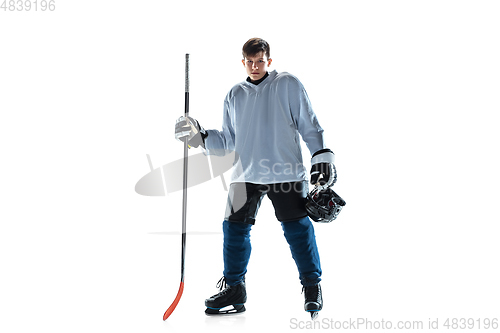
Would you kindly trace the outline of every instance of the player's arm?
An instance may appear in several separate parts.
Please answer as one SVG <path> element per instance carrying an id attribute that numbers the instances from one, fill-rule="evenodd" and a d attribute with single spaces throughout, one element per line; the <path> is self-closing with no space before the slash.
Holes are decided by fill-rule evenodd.
<path id="1" fill-rule="evenodd" d="M 310 101 L 304 87 L 298 80 L 291 80 L 289 87 L 290 96 L 294 96 L 290 101 L 290 108 L 295 119 L 299 133 L 306 144 L 312 156 L 311 160 L 310 183 L 314 185 L 318 184 L 323 187 L 331 187 L 336 180 L 336 170 L 334 164 L 334 153 L 325 146 L 323 133 L 324 131 L 320 125 L 311 105 Z"/>
<path id="2" fill-rule="evenodd" d="M 223 156 L 232 151 L 234 151 L 235 133 L 230 116 L 230 108 L 228 99 L 226 98 L 224 105 L 223 117 L 222 126 L 222 131 L 214 130 L 207 130 L 207 137 L 205 141 L 205 145 L 206 153 L 209 155 Z"/>

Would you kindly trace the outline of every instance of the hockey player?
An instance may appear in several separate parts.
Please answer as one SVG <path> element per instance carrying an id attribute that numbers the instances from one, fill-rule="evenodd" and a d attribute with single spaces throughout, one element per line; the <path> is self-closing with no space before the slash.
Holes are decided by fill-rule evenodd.
<path id="1" fill-rule="evenodd" d="M 248 75 L 247 80 L 235 85 L 228 93 L 224 102 L 222 130 L 204 130 L 195 119 L 182 117 L 176 122 L 176 138 L 182 141 L 187 139 L 190 147 L 202 146 L 206 154 L 223 155 L 234 150 L 237 154 L 239 167 L 234 169 L 231 181 L 223 226 L 224 241 L 223 246 L 224 272 L 218 286 L 221 292 L 205 300 L 206 314 L 222 314 L 245 311 L 246 294 L 245 277 L 251 252 L 250 231 L 253 225 L 263 196 L 267 195 L 273 203 L 276 217 L 280 222 L 298 270 L 305 297 L 305 309 L 314 318 L 323 305 L 320 283 L 322 271 L 313 226 L 305 209 L 305 198 L 308 191 L 306 171 L 303 165 L 299 136 L 304 140 L 312 156 L 310 179 L 311 184 L 319 184 L 325 187 L 332 185 L 334 154 L 324 143 L 323 132 L 313 111 L 305 89 L 297 77 L 285 72 L 267 71 L 272 62 L 269 44 L 261 38 L 253 38 L 244 43 L 242 63 Z"/>

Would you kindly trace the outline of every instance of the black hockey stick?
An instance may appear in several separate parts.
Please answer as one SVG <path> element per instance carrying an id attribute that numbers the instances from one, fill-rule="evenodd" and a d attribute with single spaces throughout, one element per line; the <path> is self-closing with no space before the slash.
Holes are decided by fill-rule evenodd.
<path id="1" fill-rule="evenodd" d="M 163 316 L 164 321 L 170 316 L 175 309 L 182 295 L 184 287 L 185 259 L 186 237 L 186 223 L 187 201 L 187 189 L 188 155 L 188 142 L 187 137 L 184 143 L 183 184 L 183 192 L 182 215 L 182 240 L 181 263 L 181 280 L 178 292 L 174 300 L 170 306 L 166 311 Z M 185 71 L 185 117 L 187 118 L 189 115 L 189 54 L 186 54 Z"/>

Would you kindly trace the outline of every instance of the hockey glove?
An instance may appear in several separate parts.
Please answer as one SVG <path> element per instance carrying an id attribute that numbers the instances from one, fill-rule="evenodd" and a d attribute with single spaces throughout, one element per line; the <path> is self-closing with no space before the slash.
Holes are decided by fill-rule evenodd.
<path id="1" fill-rule="evenodd" d="M 176 120 L 175 129 L 175 138 L 183 143 L 187 139 L 189 148 L 193 147 L 197 147 L 201 145 L 204 149 L 204 140 L 208 135 L 204 129 L 199 124 L 197 120 L 191 117 L 185 117 L 183 116 Z"/>
<path id="2" fill-rule="evenodd" d="M 333 185 L 336 181 L 337 176 L 336 171 L 334 164 L 334 153 L 329 149 L 322 149 L 313 154 L 311 162 L 310 181 L 311 185 L 318 185 L 323 188 L 327 188 Z"/>

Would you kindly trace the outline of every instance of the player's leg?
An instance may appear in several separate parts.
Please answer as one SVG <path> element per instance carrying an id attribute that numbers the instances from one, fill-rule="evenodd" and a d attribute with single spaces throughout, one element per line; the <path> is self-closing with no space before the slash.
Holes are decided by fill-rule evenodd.
<path id="1" fill-rule="evenodd" d="M 277 219 L 281 222 L 285 237 L 290 247 L 291 253 L 297 267 L 305 296 L 305 310 L 311 313 L 312 318 L 316 317 L 318 311 L 322 309 L 322 301 L 321 288 L 319 284 L 322 273 L 319 254 L 316 242 L 313 225 L 307 215 L 305 208 L 305 198 L 307 194 L 307 185 L 303 182 L 287 183 L 273 185 L 268 194 L 274 205 Z"/>
<path id="2" fill-rule="evenodd" d="M 252 225 L 243 223 L 224 221 L 223 224 L 223 230 L 224 238 L 223 249 L 224 269 L 223 273 L 227 284 L 233 286 L 243 282 L 247 271 L 247 267 L 250 257 L 251 251 L 250 232 Z"/>
<path id="3" fill-rule="evenodd" d="M 207 307 L 206 314 L 224 314 L 245 311 L 246 293 L 245 276 L 251 252 L 250 231 L 255 219 L 263 194 L 255 184 L 236 183 L 231 185 L 228 197 L 228 204 L 226 210 L 226 215 L 223 225 L 224 242 L 223 245 L 224 275 L 217 285 L 221 291 L 204 302 Z M 222 309 L 231 306 L 232 308 Z"/>
<path id="4" fill-rule="evenodd" d="M 298 269 L 301 282 L 303 286 L 310 286 L 315 285 L 320 282 L 322 270 L 321 271 L 320 259 L 315 237 L 314 228 L 308 217 L 304 217 L 295 221 L 282 222 L 283 233 L 290 247 L 291 252 Z"/>
<path id="5" fill-rule="evenodd" d="M 305 311 L 310 312 L 313 319 L 317 316 L 318 312 L 322 309 L 323 305 L 322 293 L 320 283 L 322 270 L 321 269 L 319 254 L 317 247 L 313 225 L 307 216 L 301 219 L 296 221 L 281 222 L 285 237 L 290 247 L 291 253 L 299 272 L 299 276 L 303 287 L 303 291 L 305 299 L 304 307 Z"/>

